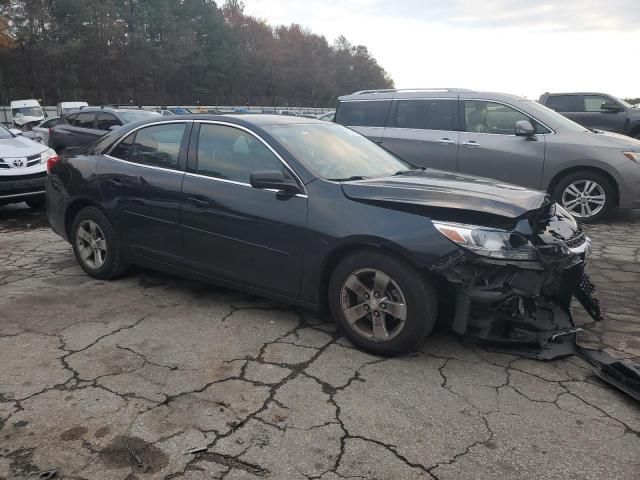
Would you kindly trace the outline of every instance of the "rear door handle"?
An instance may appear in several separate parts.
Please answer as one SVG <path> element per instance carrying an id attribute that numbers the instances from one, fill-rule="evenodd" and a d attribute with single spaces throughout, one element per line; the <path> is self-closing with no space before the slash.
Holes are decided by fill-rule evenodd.
<path id="1" fill-rule="evenodd" d="M 189 196 L 185 198 L 192 203 L 193 203 L 196 208 L 208 208 L 210 205 L 209 201 L 199 198 L 191 196 Z"/>
<path id="2" fill-rule="evenodd" d="M 451 145 L 456 143 L 455 141 L 448 138 L 443 138 L 439 140 L 438 139 L 438 143 L 446 145 Z"/>
<path id="3" fill-rule="evenodd" d="M 472 140 L 468 141 L 466 141 L 462 143 L 462 145 L 472 147 L 476 147 L 481 146 L 476 141 Z"/>
<path id="4" fill-rule="evenodd" d="M 123 183 L 120 179 L 114 178 L 109 178 L 104 181 L 107 183 L 112 187 L 114 188 L 118 188 L 123 187 L 124 184 Z"/>

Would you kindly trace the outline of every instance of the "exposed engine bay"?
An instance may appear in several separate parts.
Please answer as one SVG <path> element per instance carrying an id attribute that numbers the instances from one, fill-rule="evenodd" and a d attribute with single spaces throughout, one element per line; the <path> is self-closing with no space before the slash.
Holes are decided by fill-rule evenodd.
<path id="1" fill-rule="evenodd" d="M 590 240 L 571 216 L 559 206 L 550 204 L 519 220 L 507 236 L 505 231 L 479 227 L 470 231 L 469 225 L 446 222 L 434 222 L 439 231 L 462 247 L 458 250 L 431 267 L 431 271 L 442 276 L 453 286 L 452 299 L 454 311 L 451 327 L 454 332 L 484 342 L 489 342 L 495 348 L 542 360 L 550 360 L 576 354 L 589 362 L 597 375 L 640 401 L 640 365 L 627 361 L 616 360 L 602 351 L 583 348 L 576 344 L 576 334 L 583 329 L 575 325 L 571 312 L 572 299 L 577 300 L 596 323 L 603 319 L 598 299 L 594 296 L 595 288 L 586 270 L 586 259 L 590 246 Z M 495 246 L 502 241 L 501 249 Z"/>

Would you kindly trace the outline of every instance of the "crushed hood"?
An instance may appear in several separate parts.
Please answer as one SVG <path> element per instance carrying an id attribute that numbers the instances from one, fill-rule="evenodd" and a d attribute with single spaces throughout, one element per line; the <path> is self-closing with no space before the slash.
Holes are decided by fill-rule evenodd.
<path id="1" fill-rule="evenodd" d="M 485 178 L 431 169 L 395 176 L 347 182 L 342 183 L 343 192 L 348 198 L 356 200 L 398 203 L 481 212 L 497 215 L 508 218 L 517 218 L 530 211 L 539 209 L 550 201 L 546 193 L 508 184 Z"/>

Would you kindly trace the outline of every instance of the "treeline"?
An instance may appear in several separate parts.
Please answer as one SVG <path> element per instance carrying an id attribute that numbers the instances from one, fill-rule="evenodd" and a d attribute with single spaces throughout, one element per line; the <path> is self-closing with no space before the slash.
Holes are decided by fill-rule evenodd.
<path id="1" fill-rule="evenodd" d="M 394 82 L 364 46 L 351 44 L 342 36 L 331 45 L 324 36 L 315 34 L 299 25 L 273 26 L 244 13 L 244 4 L 238 0 L 228 0 L 220 6 L 214 0 L 0 0 L 0 104 L 5 105 L 12 99 L 37 98 L 48 104 L 73 100 L 86 100 L 92 104 L 123 103 L 168 105 L 193 104 L 212 105 L 278 105 L 331 106 L 337 96 L 361 89 L 392 87 Z"/>

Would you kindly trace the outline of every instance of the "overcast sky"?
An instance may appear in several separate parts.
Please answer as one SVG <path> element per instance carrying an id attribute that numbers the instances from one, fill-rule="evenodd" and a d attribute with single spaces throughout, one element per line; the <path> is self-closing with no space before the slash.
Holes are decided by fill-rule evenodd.
<path id="1" fill-rule="evenodd" d="M 640 0 L 351 0 L 245 0 L 245 12 L 274 24 L 298 23 L 317 33 L 324 34 L 330 42 L 343 33 L 351 42 L 368 46 L 373 55 L 390 74 L 399 88 L 428 87 L 458 87 L 514 93 L 537 99 L 544 91 L 602 91 L 622 97 L 640 97 Z"/>

